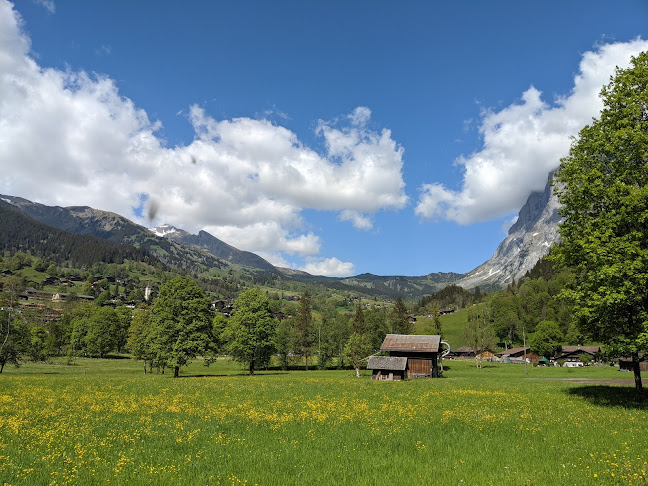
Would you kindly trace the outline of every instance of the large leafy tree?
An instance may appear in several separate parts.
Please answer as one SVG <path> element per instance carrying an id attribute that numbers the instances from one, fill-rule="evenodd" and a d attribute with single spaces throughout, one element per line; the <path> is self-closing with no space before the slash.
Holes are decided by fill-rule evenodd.
<path id="1" fill-rule="evenodd" d="M 546 320 L 537 324 L 534 334 L 530 341 L 530 350 L 533 352 L 548 358 L 553 357 L 559 350 L 563 335 L 561 330 L 559 324 L 554 321 L 550 321 Z"/>
<path id="2" fill-rule="evenodd" d="M 204 295 L 199 286 L 193 281 L 184 277 L 178 277 L 163 285 L 160 289 L 160 296 L 156 301 L 151 314 L 151 323 L 154 328 L 155 343 L 158 353 L 158 359 L 163 360 L 166 365 L 173 367 L 174 371 L 174 377 L 178 377 L 180 368 L 189 363 L 191 359 L 209 352 L 213 344 L 211 303 Z"/>
<path id="3" fill-rule="evenodd" d="M 604 106 L 599 118 L 581 130 L 555 176 L 556 191 L 563 208 L 561 213 L 564 219 L 560 227 L 562 243 L 555 252 L 555 261 L 576 269 L 576 280 L 565 293 L 573 303 L 579 327 L 586 337 L 606 344 L 608 352 L 633 358 L 637 397 L 642 397 L 642 385 L 639 364 L 641 353 L 648 350 L 648 74 L 648 53 L 643 53 L 631 60 L 631 68 L 617 70 L 611 82 L 600 91 Z"/>
<path id="4" fill-rule="evenodd" d="M 274 350 L 276 327 L 276 320 L 271 312 L 269 300 L 259 289 L 250 289 L 240 293 L 234 304 L 233 314 L 222 334 L 222 339 L 225 343 L 225 351 L 236 360 L 247 364 L 249 368 L 249 374 L 253 375 L 257 363 L 267 362 Z"/>

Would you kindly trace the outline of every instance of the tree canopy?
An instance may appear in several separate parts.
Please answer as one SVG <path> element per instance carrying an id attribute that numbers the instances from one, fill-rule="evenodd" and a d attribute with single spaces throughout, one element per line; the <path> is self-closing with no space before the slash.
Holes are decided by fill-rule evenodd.
<path id="1" fill-rule="evenodd" d="M 194 281 L 184 277 L 178 277 L 163 285 L 160 289 L 160 296 L 155 303 L 152 312 L 151 319 L 154 335 L 154 345 L 159 355 L 157 359 L 174 368 L 174 377 L 178 376 L 180 367 L 188 364 L 189 360 L 209 350 L 213 342 L 211 304 Z"/>
<path id="2" fill-rule="evenodd" d="M 574 267 L 576 279 L 564 293 L 573 304 L 579 327 L 586 337 L 605 343 L 609 353 L 633 358 L 637 395 L 641 398 L 642 388 L 639 364 L 641 353 L 648 351 L 648 177 L 648 53 L 643 53 L 632 59 L 629 69 L 617 69 L 615 75 L 601 93 L 604 106 L 599 118 L 583 128 L 573 143 L 568 156 L 563 159 L 554 179 L 557 194 L 563 206 L 561 213 L 564 219 L 560 226 L 561 244 L 555 251 L 554 260 L 562 265 Z"/>
<path id="3" fill-rule="evenodd" d="M 225 328 L 222 337 L 225 342 L 225 351 L 235 359 L 249 365 L 249 374 L 253 375 L 256 364 L 268 362 L 274 349 L 276 328 L 276 321 L 271 311 L 268 299 L 259 289 L 250 289 L 240 293 L 234 304 L 234 311 Z"/>

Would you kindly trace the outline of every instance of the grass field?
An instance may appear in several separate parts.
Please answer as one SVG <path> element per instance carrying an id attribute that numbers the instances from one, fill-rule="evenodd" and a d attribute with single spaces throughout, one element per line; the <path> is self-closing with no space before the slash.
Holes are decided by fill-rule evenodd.
<path id="1" fill-rule="evenodd" d="M 648 469 L 648 406 L 633 403 L 633 387 L 612 385 L 618 379 L 632 377 L 611 367 L 591 367 L 579 369 L 529 368 L 528 378 L 522 365 L 489 364 L 478 372 L 471 361 L 445 361 L 445 379 L 398 382 L 372 382 L 366 373 L 357 380 L 350 371 L 264 372 L 249 378 L 239 365 L 224 360 L 209 368 L 195 362 L 176 380 L 167 375 L 143 375 L 141 364 L 128 359 L 102 360 L 79 359 L 76 366 L 28 364 L 18 369 L 8 367 L 0 377 L 0 484 L 346 484 L 363 485 L 400 484 L 543 485 L 646 484 Z"/>

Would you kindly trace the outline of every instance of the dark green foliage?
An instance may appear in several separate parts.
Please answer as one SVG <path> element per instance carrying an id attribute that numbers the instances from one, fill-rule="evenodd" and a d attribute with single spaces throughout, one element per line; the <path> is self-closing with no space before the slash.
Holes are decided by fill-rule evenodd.
<path id="1" fill-rule="evenodd" d="M 406 334 L 408 335 L 413 333 L 414 327 L 408 316 L 407 308 L 401 297 L 399 297 L 396 302 L 390 313 L 389 319 L 390 323 L 391 332 L 395 334 Z"/>
<path id="2" fill-rule="evenodd" d="M 29 333 L 28 328 L 19 314 L 12 309 L 0 310 L 0 372 L 1 374 L 6 364 L 14 364 L 16 367 L 20 365 L 22 357 L 29 349 Z"/>
<path id="3" fill-rule="evenodd" d="M 225 351 L 237 361 L 248 364 L 249 374 L 253 376 L 256 364 L 264 364 L 268 362 L 274 350 L 274 343 L 277 323 L 271 312 L 269 302 L 266 296 L 257 289 L 250 289 L 241 293 L 234 304 L 234 311 L 223 333 L 222 338 L 225 343 Z"/>
<path id="4" fill-rule="evenodd" d="M 478 287 L 471 292 L 459 286 L 452 284 L 433 294 L 422 298 L 418 304 L 419 311 L 424 308 L 428 307 L 429 304 L 433 302 L 437 304 L 439 308 L 443 308 L 462 309 L 480 301 L 483 297 L 482 291 Z"/>
<path id="5" fill-rule="evenodd" d="M 617 70 L 613 80 L 600 91 L 604 106 L 599 118 L 581 130 L 555 176 L 556 191 L 563 206 L 561 213 L 564 219 L 560 227 L 562 244 L 555 249 L 554 260 L 558 265 L 574 267 L 576 279 L 563 294 L 572 302 L 580 331 L 589 338 L 606 344 L 609 353 L 631 357 L 634 363 L 636 392 L 641 397 L 642 387 L 639 366 L 639 354 L 648 351 L 648 209 L 648 53 L 643 53 L 632 59 L 631 68 Z"/>
<path id="6" fill-rule="evenodd" d="M 160 296 L 156 301 L 152 311 L 151 322 L 153 327 L 154 345 L 158 360 L 174 369 L 174 377 L 178 377 L 180 368 L 189 363 L 192 358 L 209 352 L 213 344 L 211 303 L 204 295 L 198 285 L 193 281 L 184 277 L 178 277 L 163 285 L 160 289 Z"/>
<path id="7" fill-rule="evenodd" d="M 555 356 L 559 349 L 563 338 L 563 334 L 558 324 L 553 321 L 543 321 L 537 324 L 534 335 L 530 340 L 530 350 L 539 355 L 549 358 Z"/>

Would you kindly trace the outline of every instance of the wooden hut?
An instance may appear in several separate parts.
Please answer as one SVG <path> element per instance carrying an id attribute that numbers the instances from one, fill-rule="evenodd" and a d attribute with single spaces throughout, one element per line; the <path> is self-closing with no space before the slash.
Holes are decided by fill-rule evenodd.
<path id="1" fill-rule="evenodd" d="M 372 380 L 404 380 L 407 366 L 407 357 L 399 357 L 373 356 L 368 359 L 367 368 L 372 370 Z"/>
<path id="2" fill-rule="evenodd" d="M 399 357 L 407 359 L 406 366 L 404 373 L 404 378 L 433 377 L 439 377 L 438 359 L 440 348 L 440 335 L 408 335 L 388 334 L 385 338 L 380 349 L 389 353 L 390 357 Z"/>

